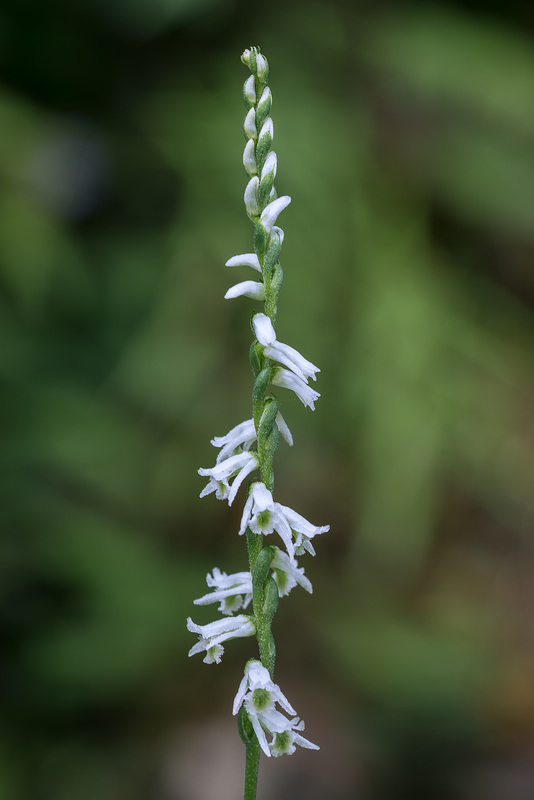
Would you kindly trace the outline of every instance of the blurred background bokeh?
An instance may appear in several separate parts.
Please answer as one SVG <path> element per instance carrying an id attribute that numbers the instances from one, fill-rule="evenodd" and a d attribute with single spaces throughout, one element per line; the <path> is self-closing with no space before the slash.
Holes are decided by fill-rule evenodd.
<path id="1" fill-rule="evenodd" d="M 3 0 L 0 12 L 0 362 L 1 396 L 0 693 L 0 797 L 4 800 L 233 800 L 242 794 L 243 749 L 229 711 L 252 641 L 230 642 L 219 668 L 186 657 L 195 638 L 185 630 L 185 616 L 208 623 L 217 612 L 191 604 L 205 591 L 205 573 L 216 566 L 228 572 L 245 569 L 244 541 L 236 536 L 243 497 L 232 506 L 197 497 L 204 483 L 195 470 L 215 461 L 210 441 L 250 415 L 249 300 L 223 301 L 229 282 L 250 277 L 225 271 L 224 260 L 251 247 L 251 227 L 243 210 L 242 49 L 259 44 L 270 60 L 279 193 L 293 196 L 284 217 L 284 277 L 277 334 L 323 368 L 317 385 L 322 396 L 313 415 L 286 391 L 278 394 L 296 446 L 281 445 L 276 457 L 277 499 L 332 530 L 317 542 L 318 557 L 303 560 L 315 594 L 294 590 L 275 619 L 278 683 L 307 722 L 306 735 L 322 749 L 261 763 L 260 800 L 533 800 L 534 776 L 534 8 L 528 0 L 388 1 L 299 0 L 256 5 L 232 0 Z"/>

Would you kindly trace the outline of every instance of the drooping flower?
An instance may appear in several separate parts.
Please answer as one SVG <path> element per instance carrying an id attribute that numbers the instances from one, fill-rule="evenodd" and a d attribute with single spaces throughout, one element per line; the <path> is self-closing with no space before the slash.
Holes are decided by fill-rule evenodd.
<path id="1" fill-rule="evenodd" d="M 271 378 L 271 384 L 292 390 L 305 406 L 315 410 L 314 402 L 320 397 L 320 394 L 311 388 L 305 381 L 289 370 L 281 367 L 275 370 Z"/>
<path id="2" fill-rule="evenodd" d="M 233 715 L 237 714 L 243 703 L 261 748 L 268 757 L 294 752 L 295 743 L 313 750 L 319 748 L 295 732 L 304 729 L 304 723 L 299 721 L 298 716 L 288 720 L 275 706 L 277 702 L 289 715 L 296 713 L 285 696 L 281 691 L 278 685 L 273 682 L 268 671 L 259 661 L 252 659 L 246 664 L 244 677 L 241 682 L 233 704 Z M 273 738 L 270 745 L 267 740 L 266 733 L 270 734 Z"/>
<path id="3" fill-rule="evenodd" d="M 277 340 L 275 331 L 271 321 L 268 316 L 263 313 L 258 313 L 252 318 L 257 340 L 264 346 L 266 355 L 270 358 L 283 364 L 303 381 L 307 382 L 310 377 L 316 381 L 316 373 L 321 370 L 305 358 L 294 348 Z"/>
<path id="4" fill-rule="evenodd" d="M 198 473 L 203 476 L 208 476 L 210 480 L 200 494 L 201 498 L 215 491 L 217 499 L 227 499 L 231 506 L 240 486 L 248 475 L 259 466 L 259 458 L 257 453 L 244 451 L 220 461 L 213 468 L 198 468 Z M 231 477 L 235 477 L 231 486 L 228 482 Z"/>
<path id="5" fill-rule="evenodd" d="M 304 568 L 299 568 L 295 560 L 292 561 L 288 554 L 276 547 L 276 552 L 271 565 L 273 572 L 273 576 L 278 587 L 279 595 L 281 597 L 288 595 L 290 591 L 298 585 L 302 586 L 309 594 L 313 592 L 312 584 L 304 574 Z"/>
<path id="6" fill-rule="evenodd" d="M 274 737 L 269 746 L 271 754 L 276 757 L 286 754 L 290 755 L 294 753 L 297 745 L 307 749 L 319 750 L 319 747 L 295 731 L 303 731 L 305 727 L 304 720 L 296 721 L 292 720 L 288 720 L 288 724 L 284 730 L 275 733 Z"/>
<path id="7" fill-rule="evenodd" d="M 191 656 L 206 650 L 206 655 L 203 659 L 204 663 L 220 663 L 223 652 L 222 642 L 230 639 L 255 635 L 256 629 L 253 618 L 245 615 L 238 616 L 217 620 L 206 625 L 196 625 L 191 618 L 187 618 L 187 630 L 198 634 L 200 639 L 190 650 L 187 655 Z"/>
<path id="8" fill-rule="evenodd" d="M 223 436 L 215 437 L 210 441 L 214 447 L 221 448 L 216 460 L 217 465 L 231 456 L 235 455 L 244 451 L 249 451 L 256 441 L 257 436 L 253 420 L 250 419 L 240 423 Z M 276 423 L 282 436 L 287 443 L 291 446 L 293 443 L 292 435 L 285 421 L 280 412 L 278 412 L 276 418 Z"/>
<path id="9" fill-rule="evenodd" d="M 254 533 L 260 535 L 267 535 L 275 530 L 281 537 L 286 547 L 289 558 L 293 563 L 296 550 L 296 543 L 301 553 L 303 548 L 314 554 L 313 548 L 308 540 L 315 536 L 329 530 L 329 526 L 315 526 L 288 507 L 274 501 L 272 494 L 262 482 L 255 482 L 252 487 L 244 507 L 239 534 L 242 535 L 248 527 Z M 294 531 L 297 538 L 295 543 L 293 537 Z"/>
<path id="10" fill-rule="evenodd" d="M 252 598 L 252 580 L 250 572 L 241 572 L 228 575 L 214 567 L 212 574 L 208 573 L 206 577 L 207 586 L 215 590 L 193 601 L 197 605 L 206 605 L 220 601 L 219 611 L 225 615 L 230 615 L 241 608 L 247 608 Z"/>

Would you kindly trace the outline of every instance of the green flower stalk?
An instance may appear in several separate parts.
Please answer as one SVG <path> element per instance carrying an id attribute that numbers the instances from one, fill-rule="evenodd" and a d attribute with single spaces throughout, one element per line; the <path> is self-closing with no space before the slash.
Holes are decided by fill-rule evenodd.
<path id="1" fill-rule="evenodd" d="M 188 655 L 205 652 L 205 663 L 219 663 L 224 652 L 223 643 L 233 638 L 256 636 L 260 659 L 248 660 L 234 703 L 233 713 L 238 716 L 239 731 L 246 747 L 245 800 L 255 799 L 260 751 L 268 757 L 294 753 L 296 745 L 310 749 L 319 748 L 301 735 L 304 725 L 273 679 L 276 653 L 271 624 L 280 599 L 298 585 L 311 593 L 312 585 L 295 559 L 306 552 L 316 555 L 312 542 L 315 536 L 329 530 L 329 526 L 316 526 L 290 508 L 275 501 L 273 461 L 280 435 L 291 447 L 293 440 L 272 389 L 282 387 L 294 392 L 304 405 L 313 409 L 319 394 L 308 385 L 320 370 L 291 346 L 278 341 L 275 328 L 278 298 L 283 278 L 280 255 L 285 232 L 276 225 L 280 213 L 292 202 L 288 195 L 278 197 L 274 184 L 277 171 L 277 157 L 272 148 L 274 130 L 271 116 L 272 94 L 267 84 L 269 72 L 267 60 L 257 47 L 244 51 L 241 59 L 251 72 L 242 89 L 247 112 L 244 123 L 245 143 L 243 164 L 249 179 L 244 194 L 245 209 L 254 227 L 253 242 L 254 252 L 235 256 L 226 261 L 226 267 L 249 267 L 259 273 L 259 280 L 246 280 L 236 284 L 227 291 L 225 298 L 247 297 L 264 303 L 264 310 L 253 315 L 252 326 L 255 336 L 249 354 L 254 380 L 252 395 L 252 417 L 211 442 L 219 450 L 214 467 L 197 470 L 209 480 L 200 497 L 215 493 L 217 498 L 232 504 L 240 487 L 250 474 L 259 472 L 259 479 L 250 482 L 238 534 L 246 536 L 250 570 L 229 575 L 216 568 L 205 579 L 212 590 L 194 602 L 199 605 L 218 603 L 222 618 L 205 625 L 197 625 L 188 617 L 187 628 L 200 636 Z M 284 549 L 264 541 L 273 533 L 278 534 Z"/>

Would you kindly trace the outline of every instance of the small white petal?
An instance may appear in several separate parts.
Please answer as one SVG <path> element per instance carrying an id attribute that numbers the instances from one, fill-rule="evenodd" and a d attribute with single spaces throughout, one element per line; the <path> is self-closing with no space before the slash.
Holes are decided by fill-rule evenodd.
<path id="1" fill-rule="evenodd" d="M 255 121 L 255 109 L 251 108 L 248 112 L 245 119 L 244 124 L 244 131 L 248 138 L 257 139 L 257 131 Z"/>
<path id="2" fill-rule="evenodd" d="M 278 411 L 276 418 L 276 422 L 280 433 L 289 446 L 293 446 L 293 438 L 291 433 L 281 413 Z"/>
<path id="3" fill-rule="evenodd" d="M 260 343 L 264 346 L 271 344 L 276 341 L 276 336 L 274 328 L 270 319 L 268 316 L 262 313 L 259 313 L 254 316 L 253 321 L 256 337 Z"/>
<path id="4" fill-rule="evenodd" d="M 246 253 L 248 254 L 243 254 L 232 257 L 225 262 L 225 266 L 231 267 L 238 266 L 249 266 L 258 271 L 261 272 L 261 267 L 257 255 L 253 253 Z"/>
<path id="5" fill-rule="evenodd" d="M 252 281 L 244 281 L 233 286 L 227 291 L 224 297 L 226 299 L 232 299 L 241 296 L 245 296 L 253 299 L 262 301 L 265 300 L 265 288 L 264 283 Z"/>
<path id="6" fill-rule="evenodd" d="M 282 196 L 268 204 L 261 214 L 260 221 L 269 232 L 276 221 L 279 214 L 291 203 L 291 196 Z"/>

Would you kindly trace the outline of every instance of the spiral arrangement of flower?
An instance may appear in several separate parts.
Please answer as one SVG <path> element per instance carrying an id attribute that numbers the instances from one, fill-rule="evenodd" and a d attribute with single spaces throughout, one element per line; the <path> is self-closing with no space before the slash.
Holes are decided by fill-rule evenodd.
<path id="1" fill-rule="evenodd" d="M 244 123 L 246 142 L 242 162 L 249 179 L 244 195 L 245 209 L 254 226 L 253 242 L 254 252 L 234 256 L 225 263 L 230 267 L 250 267 L 259 273 L 260 280 L 246 280 L 231 287 L 225 295 L 226 299 L 245 296 L 264 303 L 264 311 L 252 315 L 252 326 L 255 336 L 249 355 L 254 377 L 251 418 L 235 426 L 224 436 L 214 438 L 211 443 L 219 450 L 214 467 L 197 470 L 209 480 L 200 497 L 215 493 L 217 498 L 232 504 L 240 487 L 249 475 L 259 472 L 259 480 L 250 481 L 238 534 L 246 535 L 250 570 L 229 575 L 216 568 L 206 578 L 211 591 L 193 602 L 199 605 L 218 603 L 222 618 L 205 625 L 198 625 L 188 618 L 187 628 L 200 637 L 188 655 L 205 652 L 205 663 L 219 663 L 224 651 L 223 642 L 234 638 L 256 636 L 261 660 L 249 659 L 234 702 L 233 713 L 238 715 L 239 730 L 246 747 L 245 800 L 255 799 L 260 750 L 268 757 L 294 753 L 296 745 L 311 749 L 319 748 L 299 734 L 305 726 L 274 681 L 275 647 L 271 626 L 280 599 L 298 585 L 310 593 L 313 587 L 296 560 L 306 552 L 315 555 L 312 539 L 329 530 L 329 526 L 315 526 L 294 510 L 275 501 L 273 460 L 280 436 L 291 446 L 294 442 L 272 389 L 279 386 L 291 390 L 306 407 L 313 409 L 319 394 L 308 384 L 320 370 L 291 346 L 278 341 L 275 329 L 277 302 L 283 278 L 280 255 L 285 232 L 276 225 L 279 214 L 292 202 L 288 195 L 278 197 L 274 185 L 277 169 L 277 155 L 272 149 L 274 130 L 271 115 L 272 94 L 267 84 L 269 71 L 267 59 L 256 47 L 243 51 L 242 60 L 251 72 L 242 89 L 247 111 Z M 265 537 L 277 532 L 283 547 L 265 543 Z M 249 609 L 252 603 L 252 613 L 235 613 Z M 289 718 L 276 708 L 277 704 L 287 713 Z"/>

